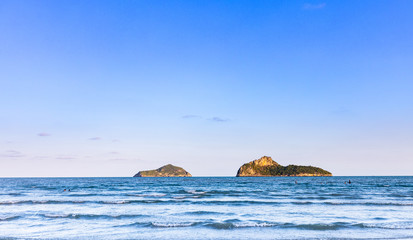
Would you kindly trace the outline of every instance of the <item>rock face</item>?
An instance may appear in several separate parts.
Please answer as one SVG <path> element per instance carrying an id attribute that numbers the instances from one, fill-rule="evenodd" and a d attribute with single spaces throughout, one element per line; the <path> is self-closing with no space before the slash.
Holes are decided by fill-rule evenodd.
<path id="1" fill-rule="evenodd" d="M 169 164 L 154 170 L 141 171 L 134 175 L 134 177 L 192 177 L 192 175 L 180 167 L 174 166 L 170 164 Z"/>
<path id="2" fill-rule="evenodd" d="M 306 166 L 292 165 L 284 166 L 280 165 L 276 162 L 270 157 L 265 156 L 257 160 L 252 161 L 241 166 L 238 171 L 236 177 L 248 177 L 271 176 L 331 176 L 333 175 L 329 172 L 320 168 L 315 167 L 311 166 Z"/>

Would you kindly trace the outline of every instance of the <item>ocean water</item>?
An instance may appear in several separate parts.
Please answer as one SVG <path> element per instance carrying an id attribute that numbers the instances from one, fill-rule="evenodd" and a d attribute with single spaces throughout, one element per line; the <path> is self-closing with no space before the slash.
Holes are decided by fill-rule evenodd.
<path id="1" fill-rule="evenodd" d="M 0 239 L 413 239 L 413 177 L 274 177 L 244 178 L 226 177 L 195 177 L 191 178 L 0 178 Z M 350 179 L 352 184 L 344 184 Z"/>

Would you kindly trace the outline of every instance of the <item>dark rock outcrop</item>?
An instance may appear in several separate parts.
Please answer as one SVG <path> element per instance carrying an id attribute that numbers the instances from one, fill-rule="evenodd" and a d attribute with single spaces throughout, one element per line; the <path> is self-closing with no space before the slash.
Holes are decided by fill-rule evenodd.
<path id="1" fill-rule="evenodd" d="M 320 168 L 311 166 L 306 166 L 292 165 L 284 166 L 280 165 L 276 162 L 270 157 L 265 156 L 257 160 L 252 161 L 241 166 L 238 171 L 236 177 L 248 177 L 271 176 L 333 176 L 330 172 Z"/>
<path id="2" fill-rule="evenodd" d="M 141 171 L 134 175 L 134 177 L 192 177 L 192 175 L 180 167 L 174 166 L 170 164 L 169 164 L 154 170 Z"/>

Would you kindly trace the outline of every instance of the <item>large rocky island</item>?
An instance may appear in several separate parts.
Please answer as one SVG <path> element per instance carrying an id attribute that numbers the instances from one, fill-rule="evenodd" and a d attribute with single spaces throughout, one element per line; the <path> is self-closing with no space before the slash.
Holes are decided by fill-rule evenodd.
<path id="1" fill-rule="evenodd" d="M 254 177 L 275 176 L 273 177 L 280 176 L 331 176 L 333 175 L 329 172 L 320 168 L 311 166 L 306 166 L 292 165 L 284 166 L 280 165 L 276 162 L 270 157 L 265 156 L 257 160 L 252 161 L 241 166 L 238 171 L 236 177 Z"/>
<path id="2" fill-rule="evenodd" d="M 164 166 L 154 170 L 141 171 L 134 175 L 134 177 L 192 177 L 192 175 L 180 167 L 174 166 L 170 164 Z"/>

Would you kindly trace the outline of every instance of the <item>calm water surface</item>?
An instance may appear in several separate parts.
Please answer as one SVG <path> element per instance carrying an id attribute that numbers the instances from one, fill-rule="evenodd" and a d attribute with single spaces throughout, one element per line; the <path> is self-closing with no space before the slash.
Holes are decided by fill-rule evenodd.
<path id="1" fill-rule="evenodd" d="M 300 178 L 288 177 L 264 178 L 206 177 L 200 178 L 187 178 L 0 178 L 0 239 L 413 239 L 413 177 L 314 177 Z M 350 178 L 353 183 L 345 184 Z"/>

